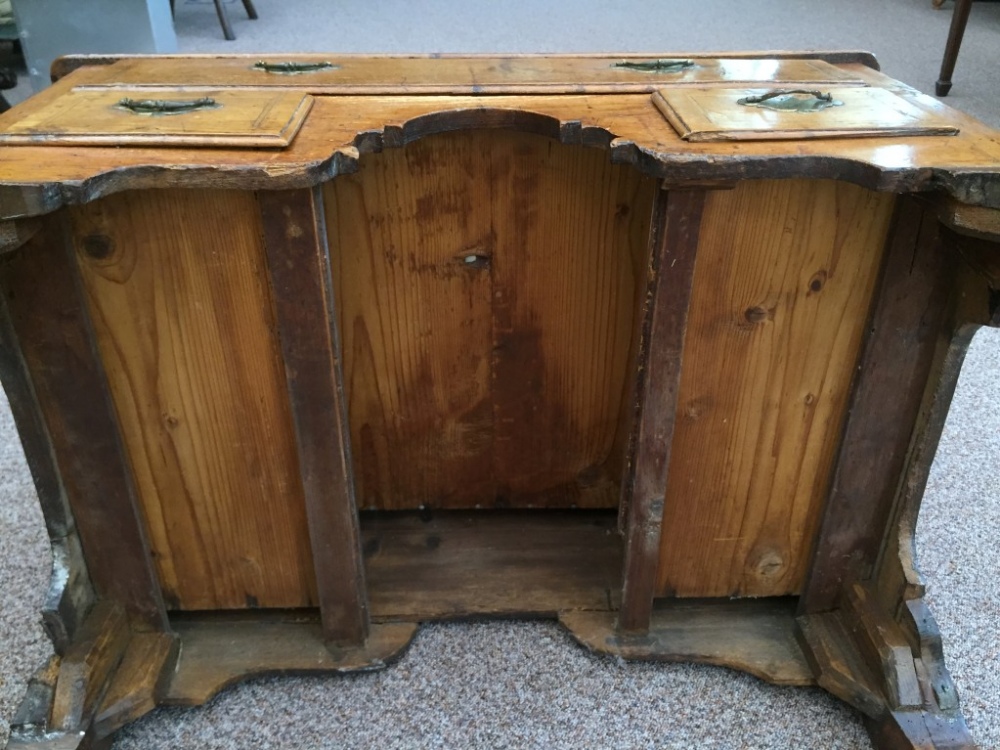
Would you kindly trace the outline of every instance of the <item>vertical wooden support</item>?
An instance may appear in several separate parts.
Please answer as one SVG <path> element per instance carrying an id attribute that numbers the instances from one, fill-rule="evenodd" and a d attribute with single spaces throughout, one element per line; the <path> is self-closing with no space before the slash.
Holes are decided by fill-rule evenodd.
<path id="1" fill-rule="evenodd" d="M 151 560 L 143 521 L 137 506 L 132 474 L 123 446 L 103 367 L 96 352 L 93 333 L 78 275 L 77 262 L 62 215 L 50 215 L 38 232 L 0 267 L 0 288 L 10 332 L 30 380 L 31 404 L 17 407 L 19 429 L 29 425 L 25 445 L 43 503 L 50 532 L 67 532 L 69 522 L 61 505 L 63 492 L 73 515 L 96 594 L 120 605 L 137 628 L 166 631 L 168 625 L 159 585 Z M 24 415 L 36 403 L 41 421 Z"/>
<path id="2" fill-rule="evenodd" d="M 917 417 L 933 366 L 938 339 L 949 315 L 949 296 L 954 284 L 955 255 L 942 249 L 937 219 L 914 199 L 903 197 L 899 201 L 890 234 L 867 339 L 859 365 L 832 483 L 809 574 L 800 599 L 800 614 L 810 614 L 834 609 L 845 583 L 870 576 L 884 537 Z"/>
<path id="3" fill-rule="evenodd" d="M 635 396 L 636 417 L 622 497 L 627 506 L 626 542 L 622 602 L 618 623 L 619 630 L 644 632 L 649 628 L 659 556 L 663 507 L 681 371 L 681 363 L 700 227 L 705 198 L 704 190 L 661 190 L 655 203 L 651 237 L 647 295 L 643 313 Z"/>
<path id="4" fill-rule="evenodd" d="M 363 644 L 368 634 L 368 616 L 347 422 L 326 230 L 320 188 L 257 193 L 263 221 L 263 235 L 291 404 L 324 632 L 327 641 L 338 646 Z"/>
<path id="5" fill-rule="evenodd" d="M 8 397 L 11 410 L 38 496 L 51 545 L 52 569 L 49 588 L 42 613 L 43 623 L 57 653 L 63 654 L 69 647 L 94 601 L 95 597 L 66 495 L 55 460 L 51 440 L 16 335 L 4 295 L 0 295 L 0 381 Z"/>

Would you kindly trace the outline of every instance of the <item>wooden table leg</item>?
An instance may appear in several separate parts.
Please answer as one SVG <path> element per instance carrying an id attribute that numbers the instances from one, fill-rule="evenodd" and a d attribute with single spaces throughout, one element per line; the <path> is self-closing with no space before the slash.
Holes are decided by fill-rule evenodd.
<path id="1" fill-rule="evenodd" d="M 957 58 L 971 10 L 972 0 L 956 0 L 953 16 L 940 73 L 935 89 L 937 97 L 945 97 L 950 91 L 952 84 L 951 80 Z"/>

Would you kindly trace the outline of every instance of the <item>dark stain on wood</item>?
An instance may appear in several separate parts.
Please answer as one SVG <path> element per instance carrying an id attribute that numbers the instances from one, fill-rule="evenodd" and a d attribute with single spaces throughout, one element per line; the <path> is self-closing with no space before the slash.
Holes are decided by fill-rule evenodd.
<path id="1" fill-rule="evenodd" d="M 614 511 L 510 510 L 482 510 L 474 511 L 438 511 L 429 520 L 418 512 L 362 512 L 361 526 L 365 549 L 377 549 L 365 559 L 371 613 L 374 621 L 447 619 L 492 615 L 502 616 L 549 617 L 566 610 L 608 610 L 615 607 L 620 579 L 622 548 Z"/>
<path id="2" fill-rule="evenodd" d="M 92 329 L 78 280 L 76 261 L 63 216 L 51 219 L 0 271 L 0 285 L 10 320 L 26 364 L 51 447 L 43 444 L 38 423 L 28 428 L 31 463 L 38 476 L 47 477 L 40 489 L 55 524 L 63 530 L 68 522 L 46 453 L 54 457 L 87 560 L 90 576 L 99 595 L 121 605 L 139 626 L 155 629 L 167 628 L 164 608 L 136 498 L 131 469 L 123 450 L 116 417 L 102 365 L 96 353 Z"/>
<path id="3" fill-rule="evenodd" d="M 851 580 L 864 580 L 872 572 L 888 522 L 937 345 L 948 315 L 948 304 L 955 271 L 954 257 L 942 250 L 936 218 L 911 199 L 901 198 L 897 205 L 869 327 L 870 332 L 863 349 L 830 490 L 807 581 L 801 599 L 802 614 L 832 610 L 843 586 Z"/>
<path id="4" fill-rule="evenodd" d="M 81 629 L 78 639 L 62 659 L 54 691 L 51 719 L 51 728 L 68 732 L 86 730 L 90 724 L 99 702 L 119 665 L 132 637 L 124 611 L 116 603 L 105 600 L 96 605 Z"/>
<path id="5" fill-rule="evenodd" d="M 626 383 L 636 288 L 642 284 L 632 263 L 639 235 L 644 246 L 654 185 L 633 172 L 607 163 L 606 157 L 525 134 L 472 132 L 430 138 L 364 162 L 358 175 L 333 181 L 326 189 L 328 222 L 344 344 L 344 368 L 360 508 L 367 509 L 506 507 L 612 507 L 617 504 L 620 481 L 617 434 Z"/>
<path id="6" fill-rule="evenodd" d="M 350 445 L 341 366 L 341 355 L 335 312 L 321 190 L 311 190 L 259 193 L 265 247 L 290 401 L 324 631 L 330 643 L 359 645 L 367 638 L 368 622 Z M 248 606 L 257 606 L 248 596 Z"/>
<path id="7" fill-rule="evenodd" d="M 796 639 L 795 602 L 789 598 L 765 598 L 752 601 L 708 600 L 679 600 L 658 603 L 654 608 L 649 629 L 641 633 L 624 633 L 616 629 L 615 614 L 611 612 L 560 612 L 560 621 L 582 645 L 595 652 L 630 660 L 707 663 L 742 670 L 774 684 L 789 685 L 814 685 L 813 673 Z"/>
<path id="8" fill-rule="evenodd" d="M 0 263 L 0 283 L 2 290 L 0 297 L 0 380 L 7 395 L 12 413 L 37 493 L 50 539 L 64 539 L 75 526 L 56 462 L 51 438 L 42 416 L 41 410 L 15 330 L 11 307 L 16 307 L 22 292 L 17 287 L 17 268 L 20 262 L 11 256 Z M 30 296 L 31 292 L 27 291 L 22 293 Z"/>
<path id="9" fill-rule="evenodd" d="M 887 711 L 878 718 L 865 717 L 865 725 L 874 746 L 880 750 L 976 750 L 978 746 L 970 734 L 963 716 L 945 716 L 929 711 Z"/>
<path id="10" fill-rule="evenodd" d="M 332 674 L 370 671 L 383 668 L 400 657 L 409 645 L 419 626 L 415 623 L 389 623 L 372 625 L 367 641 L 356 646 L 331 647 L 319 622 L 308 613 L 258 612 L 250 620 L 218 614 L 180 617 L 173 623 L 181 643 L 176 669 L 171 675 L 159 702 L 164 705 L 196 706 L 204 704 L 226 687 L 251 677 L 269 675 Z"/>
<path id="11" fill-rule="evenodd" d="M 635 431 L 630 450 L 630 473 L 623 484 L 622 494 L 627 500 L 627 520 L 623 601 L 618 623 L 622 631 L 646 631 L 649 626 L 658 568 L 664 500 L 681 373 L 682 357 L 705 192 L 695 190 L 660 193 L 651 234 L 647 303 L 643 318 L 637 381 Z"/>
<path id="12" fill-rule="evenodd" d="M 173 674 L 179 652 L 180 640 L 174 633 L 143 633 L 134 635 L 96 710 L 92 726 L 93 736 L 98 740 L 109 737 L 117 730 L 154 709 L 162 699 L 167 685 Z"/>

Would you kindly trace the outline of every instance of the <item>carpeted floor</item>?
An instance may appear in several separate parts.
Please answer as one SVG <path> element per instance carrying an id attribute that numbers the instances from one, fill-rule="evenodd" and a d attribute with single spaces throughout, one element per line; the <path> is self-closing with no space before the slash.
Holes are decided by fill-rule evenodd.
<path id="1" fill-rule="evenodd" d="M 122 733 L 115 746 L 118 750 L 173 748 L 742 748 L 870 748 L 856 714 L 818 690 L 778 688 L 739 673 L 703 666 L 631 664 L 587 654 L 554 624 L 542 622 L 437 624 L 423 628 L 405 658 L 387 671 L 349 677 L 262 679 L 236 686 L 199 710 L 158 710 Z M 929 92 L 936 78 L 952 6 L 933 11 L 928 0 L 831 0 L 825 3 L 786 0 L 629 3 L 618 0 L 579 0 L 571 6 L 549 0 L 528 4 L 338 0 L 257 0 L 261 21 L 247 21 L 238 2 L 228 5 L 238 41 L 224 42 L 210 1 L 177 3 L 177 25 L 182 51 L 664 51 L 784 48 L 864 48 L 877 52 L 887 73 Z M 931 476 L 918 533 L 919 559 L 971 729 L 985 750 L 1000 750 L 1000 544 L 1000 331 L 981 331 L 973 344 Z M 37 617 L 48 578 L 48 553 L 43 524 L 6 402 L 0 397 L 0 745 L 29 675 L 51 653 Z M 1000 78 L 996 73 L 1000 43 L 1000 3 L 976 3 L 949 102 L 1000 127 Z"/>

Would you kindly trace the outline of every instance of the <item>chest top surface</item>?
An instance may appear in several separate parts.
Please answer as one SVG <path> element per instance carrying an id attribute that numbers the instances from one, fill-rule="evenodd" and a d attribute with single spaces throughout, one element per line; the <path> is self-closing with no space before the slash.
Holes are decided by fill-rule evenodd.
<path id="1" fill-rule="evenodd" d="M 566 143 L 607 149 L 612 160 L 669 181 L 705 184 L 752 179 L 795 178 L 839 179 L 885 192 L 941 191 L 964 205 L 1000 208 L 1000 133 L 877 71 L 873 57 L 864 53 L 766 53 L 504 56 L 373 56 L 355 55 L 75 57 L 56 61 L 53 86 L 0 117 L 0 173 L 0 219 L 36 215 L 126 189 L 165 187 L 293 188 L 311 186 L 356 169 L 361 154 L 401 145 L 438 132 L 467 129 L 511 129 L 538 133 Z M 691 111 L 714 119 L 722 140 L 685 133 Z M 838 107 L 804 105 L 808 112 L 771 111 L 816 96 L 833 98 Z M 751 107 L 745 101 L 762 97 L 771 101 Z"/>

